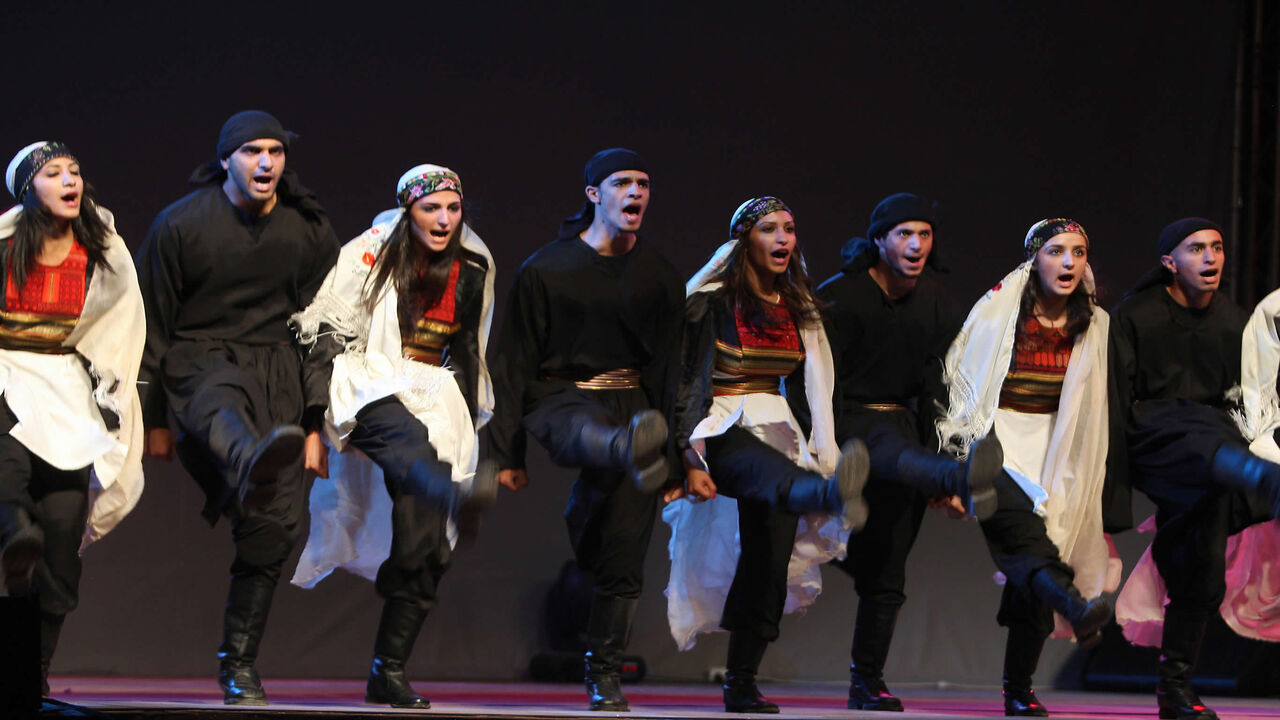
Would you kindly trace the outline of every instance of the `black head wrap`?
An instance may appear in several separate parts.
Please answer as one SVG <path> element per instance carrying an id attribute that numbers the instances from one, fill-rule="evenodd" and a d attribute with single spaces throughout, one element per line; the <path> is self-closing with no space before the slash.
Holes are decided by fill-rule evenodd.
<path id="1" fill-rule="evenodd" d="M 226 171 L 220 164 L 242 145 L 253 140 L 266 138 L 280 141 L 288 154 L 290 144 L 299 137 L 295 134 L 284 129 L 279 121 L 268 113 L 256 110 L 247 110 L 232 115 L 224 124 L 220 132 L 216 150 L 217 158 L 201 165 L 190 175 L 188 183 L 196 185 L 220 184 L 226 180 Z M 296 173 L 286 167 L 277 186 L 277 194 L 281 201 L 296 208 L 314 222 L 327 219 L 327 214 L 319 203 L 314 192 L 302 185 Z"/>
<path id="2" fill-rule="evenodd" d="M 613 173 L 625 170 L 631 170 L 648 173 L 647 163 L 635 152 L 624 148 L 612 148 L 598 152 L 589 159 L 584 168 L 584 185 L 596 187 Z M 583 208 L 577 215 L 567 218 L 561 223 L 559 237 L 563 238 L 577 235 L 591 225 L 594 217 L 594 204 L 588 200 L 584 202 Z"/>
<path id="3" fill-rule="evenodd" d="M 874 209 L 871 216 L 866 238 L 856 237 L 846 242 L 841 251 L 845 272 L 863 271 L 876 264 L 879 257 L 879 250 L 873 240 L 883 236 L 899 223 L 915 220 L 928 222 L 935 230 L 938 224 L 936 206 L 920 196 L 909 193 L 898 193 L 885 198 Z M 937 249 L 933 248 L 926 262 L 927 266 L 939 272 L 946 272 Z"/>
<path id="4" fill-rule="evenodd" d="M 872 212 L 867 237 L 872 240 L 881 237 L 898 224 L 909 221 L 924 221 L 933 225 L 937 224 L 936 211 L 933 205 L 920 196 L 908 193 L 899 193 L 890 196 L 881 201 Z"/>
<path id="5" fill-rule="evenodd" d="M 1201 217 L 1186 217 L 1171 223 L 1162 229 L 1158 237 L 1158 251 L 1161 256 L 1169 255 L 1185 239 L 1190 235 L 1201 230 L 1211 229 L 1223 234 L 1221 227 L 1212 221 Z M 1162 264 L 1158 264 L 1145 274 L 1139 281 L 1124 297 L 1126 298 L 1156 285 L 1168 285 L 1173 279 L 1172 273 Z"/>
<path id="6" fill-rule="evenodd" d="M 1212 229 L 1223 235 L 1222 227 L 1210 220 L 1199 217 L 1188 217 L 1176 221 L 1168 225 L 1160 232 L 1158 240 L 1158 249 L 1161 256 L 1168 255 L 1185 239 L 1192 234 L 1201 230 Z"/>

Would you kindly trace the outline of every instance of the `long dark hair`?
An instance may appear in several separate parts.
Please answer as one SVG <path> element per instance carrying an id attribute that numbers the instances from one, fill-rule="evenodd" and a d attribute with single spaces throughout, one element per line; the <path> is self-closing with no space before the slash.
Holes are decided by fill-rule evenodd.
<path id="1" fill-rule="evenodd" d="M 749 230 L 739 237 L 739 241 L 719 277 L 723 284 L 717 293 L 729 300 L 736 311 L 740 312 L 749 327 L 768 333 L 775 324 L 766 313 L 766 302 L 752 290 L 748 277 L 750 261 L 748 257 Z M 812 283 L 801 261 L 801 246 L 797 239 L 787 270 L 776 278 L 775 287 L 798 330 L 821 320 L 821 314 L 829 304 L 815 297 L 812 292 Z"/>
<path id="2" fill-rule="evenodd" d="M 1087 331 L 1092 319 L 1093 307 L 1098 304 L 1096 294 L 1086 289 L 1083 277 L 1067 300 L 1067 321 L 1064 327 L 1064 331 L 1068 337 L 1075 338 Z M 1031 272 L 1032 276 L 1027 283 L 1021 299 L 1019 315 L 1019 325 L 1035 315 L 1034 307 L 1036 300 L 1044 297 L 1034 261 Z"/>
<path id="3" fill-rule="evenodd" d="M 45 240 L 54 236 L 57 231 L 57 221 L 33 189 L 29 189 L 21 202 L 23 211 L 5 250 L 5 263 L 18 290 L 22 289 L 30 274 L 34 270 Z M 84 181 L 79 214 L 70 224 L 74 237 L 85 250 L 91 268 L 102 267 L 112 270 L 105 257 L 105 253 L 110 232 L 106 223 L 100 216 L 93 186 Z"/>
<path id="4" fill-rule="evenodd" d="M 407 207 L 393 228 L 390 237 L 379 251 L 366 285 L 365 302 L 367 308 L 371 313 L 386 284 L 390 282 L 399 296 L 399 312 L 402 325 L 412 325 L 425 310 L 438 302 L 445 290 L 453 263 L 461 256 L 461 235 L 467 210 L 464 204 L 462 215 L 445 248 L 438 252 L 432 252 L 415 239 L 412 232 L 412 216 Z"/>

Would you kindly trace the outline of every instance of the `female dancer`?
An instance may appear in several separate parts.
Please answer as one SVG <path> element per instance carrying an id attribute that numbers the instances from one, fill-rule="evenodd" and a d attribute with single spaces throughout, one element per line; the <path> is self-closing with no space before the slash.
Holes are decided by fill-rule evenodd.
<path id="1" fill-rule="evenodd" d="M 821 588 L 816 565 L 840 554 L 850 531 L 866 522 L 866 506 L 861 496 L 869 465 L 865 446 L 854 440 L 837 455 L 831 401 L 834 373 L 829 347 L 798 248 L 793 215 L 782 200 L 765 196 L 744 202 L 731 218 L 731 238 L 688 283 L 682 380 L 676 406 L 676 430 L 686 469 L 686 488 L 667 494 L 670 501 L 685 492 L 704 503 L 672 503 L 663 514 L 672 529 L 672 575 L 668 590 L 670 623 L 678 645 L 690 648 L 693 635 L 718 625 L 731 632 L 723 693 L 727 712 L 778 713 L 778 706 L 761 697 L 754 679 L 768 643 L 776 638 L 790 584 L 796 593 L 792 606 L 807 605 Z M 813 431 L 807 439 L 779 387 L 790 379 L 788 397 L 811 419 Z M 732 545 L 735 528 L 741 536 L 740 555 Z M 800 561 L 788 577 L 794 549 Z M 737 499 L 736 503 L 715 497 L 720 492 Z"/>
<path id="2" fill-rule="evenodd" d="M 111 530 L 136 505 L 142 490 L 142 427 L 136 383 L 145 334 L 145 322 L 138 284 L 129 251 L 115 230 L 112 213 L 96 204 L 94 190 L 82 178 L 78 162 L 64 143 L 36 142 L 19 151 L 7 168 L 6 183 L 19 204 L 0 216 L 5 288 L 0 304 L 0 516 L 4 579 L 10 597 L 34 593 L 40 613 L 41 663 L 44 695 L 48 695 L 47 673 L 65 615 L 76 607 L 81 569 L 80 548 Z"/>
<path id="3" fill-rule="evenodd" d="M 384 600 L 365 700 L 399 707 L 426 708 L 430 703 L 409 686 L 404 667 L 426 615 L 435 602 L 439 582 L 449 564 L 456 533 L 455 517 L 465 499 L 474 506 L 492 501 L 496 491 L 495 474 L 477 466 L 476 430 L 492 415 L 493 395 L 484 358 L 492 311 L 494 262 L 485 245 L 464 221 L 462 184 L 452 169 L 421 164 L 405 173 L 396 185 L 399 209 L 380 215 L 371 228 L 345 246 L 312 304 L 293 318 L 302 343 L 315 344 L 308 360 L 317 377 L 327 377 L 330 401 L 325 425 L 333 450 L 329 456 L 335 479 L 327 495 L 319 484 L 312 492 L 313 528 L 295 582 L 312 585 L 336 566 L 359 561 L 343 551 L 364 545 L 367 555 L 385 559 L 376 572 L 376 589 Z M 381 470 L 388 496 L 369 496 L 371 464 L 353 453 L 337 454 L 350 445 L 359 450 Z M 386 526 L 386 504 L 390 504 L 391 537 L 370 538 L 367 530 Z M 348 498 L 322 509 L 316 503 L 336 494 Z M 334 515 L 344 510 L 358 514 L 352 523 Z M 322 453 L 312 438 L 307 453 Z M 339 542 L 334 532 L 356 532 Z"/>
<path id="4" fill-rule="evenodd" d="M 941 444 L 962 458 L 976 439 L 993 430 L 1004 448 L 1004 471 L 995 481 L 999 509 L 981 524 L 993 560 L 1006 579 L 997 621 L 1008 628 L 1003 683 L 1006 716 L 1048 716 L 1031 689 L 1032 677 L 1046 637 L 1054 630 L 1054 610 L 1065 618 L 1081 645 L 1096 643 L 1113 610 L 1107 598 L 1085 600 L 1117 585 L 1108 575 L 1108 547 L 1103 534 L 1102 502 L 1108 445 L 1109 391 L 1107 368 L 1108 315 L 1095 304 L 1086 230 L 1070 219 L 1058 218 L 1039 221 L 1027 233 L 1024 244 L 1027 259 L 976 303 L 947 354 L 944 377 L 949 387 L 950 407 L 937 424 Z"/>

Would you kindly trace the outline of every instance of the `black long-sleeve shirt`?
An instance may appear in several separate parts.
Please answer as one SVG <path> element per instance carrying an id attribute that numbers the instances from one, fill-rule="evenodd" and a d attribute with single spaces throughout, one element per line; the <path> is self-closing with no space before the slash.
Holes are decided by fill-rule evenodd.
<path id="1" fill-rule="evenodd" d="M 670 418 L 674 400 L 684 308 L 684 284 L 673 266 L 642 237 L 626 255 L 604 257 L 575 235 L 546 245 L 524 261 L 511 292 L 491 367 L 496 393 L 495 415 L 489 424 L 490 452 L 503 468 L 524 468 L 526 437 L 520 421 L 532 403 L 565 387 L 572 380 L 589 378 L 605 371 L 630 368 L 642 371 L 641 383 L 652 405 Z"/>
<path id="2" fill-rule="evenodd" d="M 282 199 L 268 215 L 256 218 L 234 207 L 220 185 L 211 185 L 192 192 L 158 213 L 137 255 L 138 275 L 147 318 L 147 339 L 140 372 L 144 419 L 147 426 L 165 426 L 167 402 L 160 384 L 162 359 L 175 340 L 221 340 L 252 344 L 288 344 L 294 340 L 287 319 L 310 302 L 337 256 L 339 242 L 326 216 L 304 213 Z M 322 407 L 327 398 L 317 398 Z"/>
<path id="3" fill-rule="evenodd" d="M 925 272 L 911 291 L 897 299 L 890 299 L 862 265 L 847 265 L 843 271 L 823 283 L 815 292 L 818 297 L 833 304 L 826 314 L 826 325 L 836 370 L 835 412 L 838 426 L 845 414 L 858 405 L 868 403 L 891 403 L 917 406 L 922 436 L 926 436 L 935 413 L 934 402 L 946 400 L 946 391 L 941 378 L 943 361 L 948 348 L 961 326 L 963 319 L 932 274 Z"/>
<path id="4" fill-rule="evenodd" d="M 1201 309 L 1186 308 L 1174 301 L 1163 285 L 1154 285 L 1126 298 L 1111 312 L 1112 364 L 1124 406 L 1153 399 L 1184 399 L 1219 408 L 1226 407 L 1226 392 L 1240 382 L 1242 332 L 1248 317 L 1244 311 L 1221 292 L 1215 293 L 1208 307 Z"/>

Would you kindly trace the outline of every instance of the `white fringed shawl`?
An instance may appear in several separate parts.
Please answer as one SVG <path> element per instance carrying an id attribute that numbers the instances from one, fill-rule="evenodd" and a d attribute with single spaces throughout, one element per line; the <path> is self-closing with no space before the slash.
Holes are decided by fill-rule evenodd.
<path id="1" fill-rule="evenodd" d="M 1085 597 L 1094 597 L 1118 584 L 1119 572 L 1109 571 L 1109 553 L 1103 530 L 1101 503 L 1108 443 L 1107 350 L 1109 315 L 1095 306 L 1089 328 L 1075 343 L 1063 383 L 1059 408 L 1047 448 L 1040 485 L 1049 495 L 1043 506 L 1048 536 L 1057 547 L 1063 560 L 1076 571 L 1075 583 Z M 992 430 L 1001 388 L 1011 364 L 1021 299 L 1027 283 L 1033 280 L 1030 260 L 1017 267 L 975 304 L 945 357 L 944 380 L 949 386 L 949 408 L 936 424 L 941 445 L 959 457 L 966 457 L 972 443 Z M 1093 290 L 1092 271 L 1086 267 L 1085 287 Z M 1012 438 L 1001 438 L 1002 442 L 1017 441 Z"/>
<path id="2" fill-rule="evenodd" d="M 113 214 L 99 206 L 99 213 L 108 230 L 105 258 L 111 269 L 96 268 L 91 278 L 80 317 L 64 344 L 75 349 L 87 361 L 94 386 L 93 400 L 100 408 L 119 417 L 120 427 L 112 433 L 116 446 L 93 461 L 93 476 L 89 491 L 90 509 L 80 550 L 108 533 L 135 507 L 143 491 L 144 480 L 142 471 L 143 427 L 137 380 L 146 334 L 146 326 L 142 300 L 132 258 L 124 242 L 116 232 Z M 12 237 L 22 212 L 21 206 L 15 206 L 0 216 L 0 238 Z"/>

